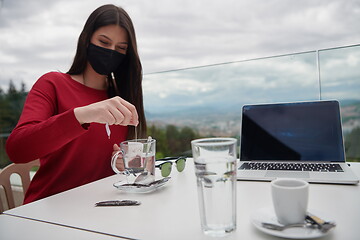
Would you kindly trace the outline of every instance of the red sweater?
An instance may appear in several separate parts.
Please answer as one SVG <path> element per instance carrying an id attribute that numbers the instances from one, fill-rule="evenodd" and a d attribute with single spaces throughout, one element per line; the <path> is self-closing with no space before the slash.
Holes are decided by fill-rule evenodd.
<path id="1" fill-rule="evenodd" d="M 111 132 L 111 139 L 107 136 L 104 124 L 95 123 L 80 125 L 75 116 L 73 109 L 77 107 L 108 99 L 106 91 L 93 89 L 86 86 L 74 80 L 67 74 L 52 72 L 44 75 L 35 83 L 27 97 L 21 117 L 16 127 L 12 132 L 7 141 L 6 148 L 9 158 L 16 163 L 24 163 L 40 158 L 41 165 L 33 179 L 25 196 L 24 203 L 28 203 L 114 174 L 110 165 L 110 160 L 114 143 L 118 144 L 126 139 L 129 128 L 122 126 L 110 126 Z"/>

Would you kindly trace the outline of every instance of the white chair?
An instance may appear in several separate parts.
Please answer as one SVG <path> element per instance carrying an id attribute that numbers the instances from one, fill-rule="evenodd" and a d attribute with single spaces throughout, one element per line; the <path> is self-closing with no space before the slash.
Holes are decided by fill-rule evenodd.
<path id="1" fill-rule="evenodd" d="M 13 190 L 11 186 L 10 178 L 12 174 L 17 174 L 20 176 L 22 184 L 23 193 L 25 194 L 29 186 L 31 179 L 30 175 L 30 171 L 33 167 L 40 166 L 40 162 L 38 158 L 37 160 L 22 164 L 15 164 L 13 163 L 7 166 L 3 169 L 0 172 L 0 186 L 3 186 L 5 194 L 5 202 L 7 203 L 8 209 L 14 208 L 15 206 L 14 195 Z M 3 204 L 3 199 L 0 199 L 0 213 L 1 213 L 5 210 Z"/>

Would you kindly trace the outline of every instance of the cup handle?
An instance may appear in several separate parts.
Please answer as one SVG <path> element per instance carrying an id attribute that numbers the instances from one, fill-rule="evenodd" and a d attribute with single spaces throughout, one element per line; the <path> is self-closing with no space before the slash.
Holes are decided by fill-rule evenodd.
<path id="1" fill-rule="evenodd" d="M 113 171 L 118 174 L 123 174 L 124 172 L 118 170 L 116 166 L 116 161 L 120 153 L 121 154 L 124 156 L 123 151 L 121 150 L 117 151 L 112 157 L 111 162 L 111 166 Z M 123 159 L 124 165 L 125 167 L 125 163 Z"/>

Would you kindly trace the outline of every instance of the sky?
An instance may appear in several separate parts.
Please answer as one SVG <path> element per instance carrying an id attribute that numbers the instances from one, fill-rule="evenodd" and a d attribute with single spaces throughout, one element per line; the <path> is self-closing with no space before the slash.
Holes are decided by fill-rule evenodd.
<path id="1" fill-rule="evenodd" d="M 0 88 L 7 90 L 10 78 L 18 87 L 22 81 L 28 90 L 40 76 L 49 71 L 67 71 L 71 65 L 75 52 L 78 37 L 87 18 L 93 10 L 104 4 L 111 3 L 121 6 L 128 12 L 132 19 L 136 30 L 139 51 L 143 67 L 144 74 L 227 62 L 313 50 L 358 44 L 360 43 L 360 0 L 303 0 L 299 1 L 287 0 L 226 0 L 222 1 L 200 0 L 120 0 L 116 1 L 90 0 L 83 1 L 77 0 L 0 0 Z M 161 87 L 161 82 L 157 85 L 144 82 L 144 86 Z M 174 82 L 171 86 L 181 89 L 182 85 Z"/>

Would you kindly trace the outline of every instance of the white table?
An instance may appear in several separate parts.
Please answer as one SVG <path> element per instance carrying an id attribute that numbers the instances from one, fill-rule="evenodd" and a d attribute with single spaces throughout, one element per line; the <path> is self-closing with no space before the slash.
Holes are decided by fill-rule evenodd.
<path id="1" fill-rule="evenodd" d="M 120 238 L 92 232 L 88 231 L 84 231 L 73 228 L 61 226 L 57 225 L 34 220 L 2 214 L 0 217 L 0 239 L 5 240 L 17 240 L 21 239 L 32 240 L 46 239 L 57 240 L 71 239 L 82 240 L 97 240 L 101 239 L 108 240 L 115 240 Z"/>
<path id="2" fill-rule="evenodd" d="M 184 173 L 178 173 L 173 166 L 172 178 L 164 187 L 155 192 L 143 194 L 132 194 L 122 192 L 112 186 L 121 177 L 115 175 L 50 197 L 13 209 L 6 211 L 6 215 L 19 216 L 62 225 L 128 238 L 143 239 L 214 239 L 203 234 L 200 227 L 196 182 L 192 160 L 188 159 Z M 336 221 L 337 226 L 332 233 L 321 239 L 333 240 L 338 239 L 354 240 L 359 239 L 360 233 L 360 185 L 346 185 L 310 184 L 309 208 L 325 213 L 331 219 Z M 251 215 L 257 208 L 272 207 L 269 182 L 237 181 L 237 230 L 229 235 L 226 239 L 279 239 L 279 238 L 264 234 L 256 229 L 250 222 Z M 141 206 L 113 207 L 94 207 L 95 202 L 116 199 L 132 199 L 141 201 Z M 352 164 L 352 168 L 360 177 L 360 163 Z"/>

